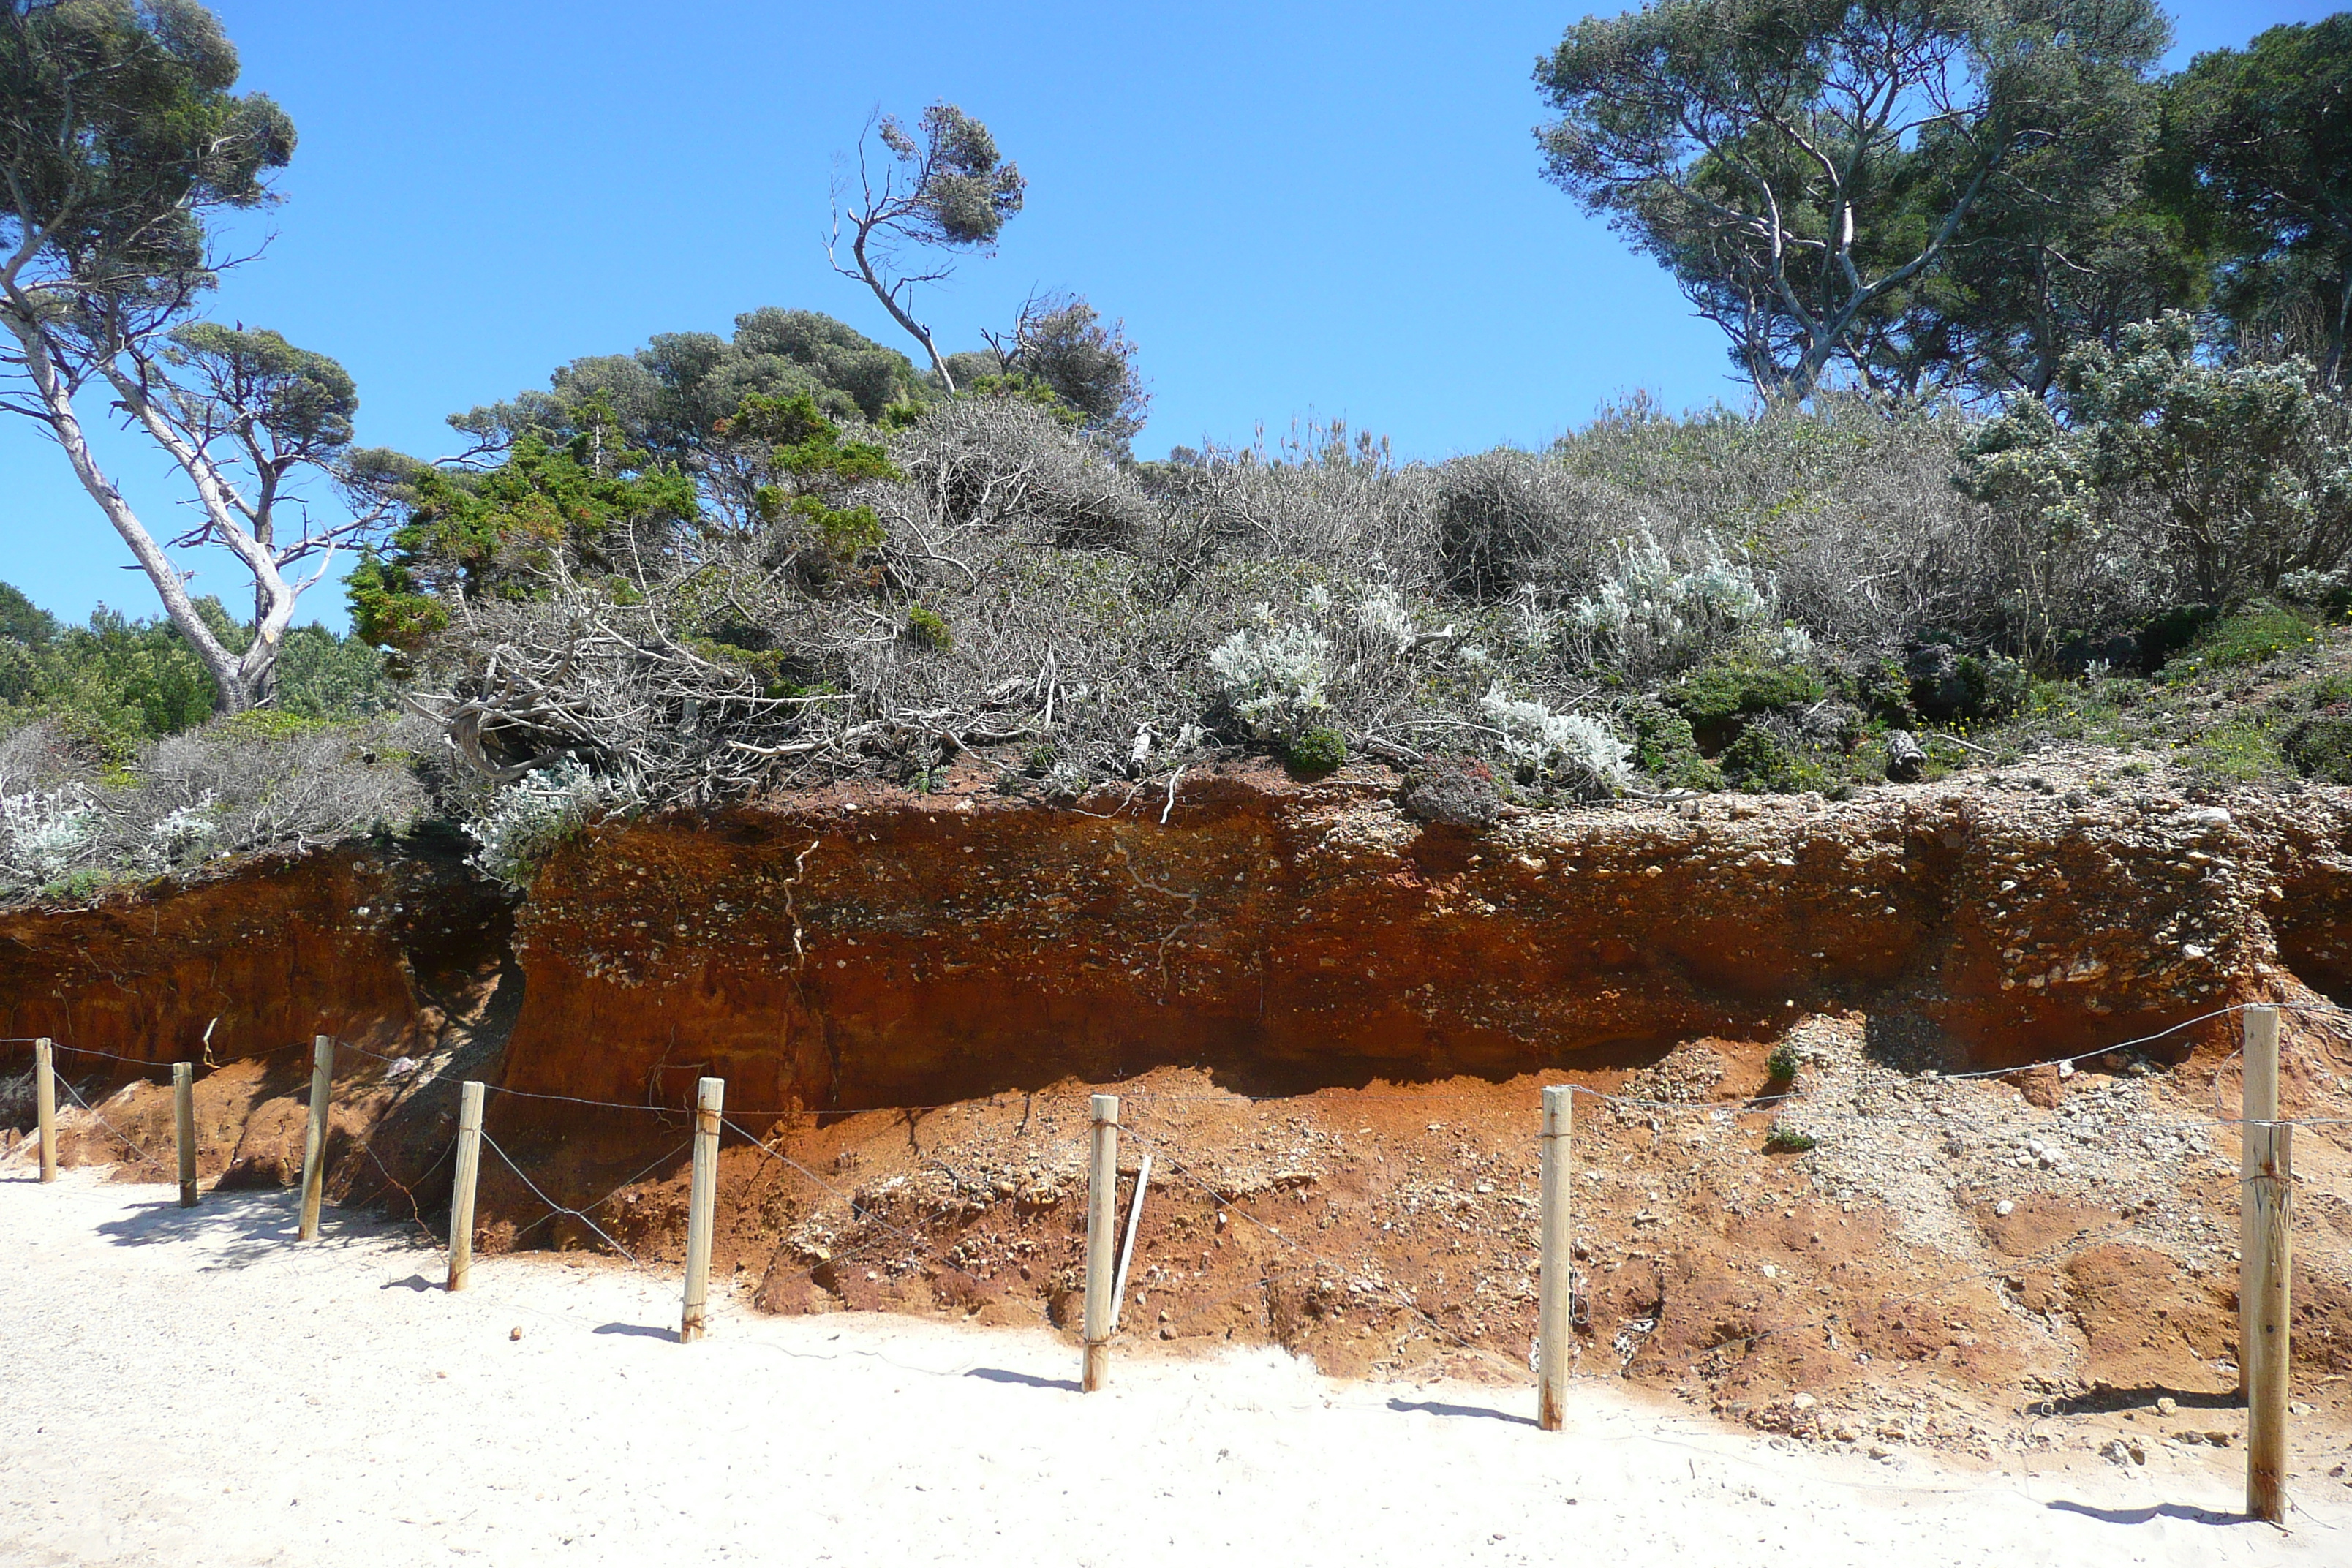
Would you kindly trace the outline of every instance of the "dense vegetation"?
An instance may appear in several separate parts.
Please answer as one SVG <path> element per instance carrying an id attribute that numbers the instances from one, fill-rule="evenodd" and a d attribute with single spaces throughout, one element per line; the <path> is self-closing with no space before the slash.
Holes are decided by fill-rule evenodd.
<path id="1" fill-rule="evenodd" d="M 1034 299 L 982 350 L 946 352 L 915 311 L 949 255 L 985 255 L 1027 189 L 979 121 L 942 104 L 911 126 L 884 118 L 861 188 L 838 192 L 836 259 L 921 350 L 920 363 L 816 310 L 771 309 L 559 366 L 546 385 L 451 417 L 472 448 L 436 466 L 352 446 L 356 393 L 339 365 L 269 334 L 186 319 L 211 279 L 195 249 L 30 245 L 41 217 L 22 197 L 0 235 L 52 270 L 0 277 L 29 411 L 68 445 L 78 385 L 111 386 L 152 434 L 242 432 L 244 472 L 331 478 L 350 515 L 293 542 L 271 534 L 269 484 L 199 529 L 255 565 L 254 620 L 165 587 L 166 619 L 65 626 L 0 593 L 0 892 L 65 888 L 439 814 L 468 822 L 491 868 L 521 878 L 544 843 L 592 811 L 713 804 L 846 774 L 933 789 L 954 768 L 1053 800 L 1253 752 L 1315 777 L 1368 757 L 1405 771 L 1477 755 L 1524 799 L 1564 801 L 1720 788 L 1845 792 L 2056 738 L 2158 746 L 2218 776 L 2346 776 L 2343 700 L 2316 660 L 2352 599 L 2352 426 L 2341 388 L 2352 263 L 2352 152 L 2335 89 L 2352 65 L 2352 16 L 2277 30 L 2159 79 L 2164 18 L 2142 0 L 1983 0 L 1937 7 L 1870 0 L 1662 0 L 1623 17 L 1579 23 L 1540 70 L 1549 174 L 1669 267 L 1758 389 L 1755 406 L 1675 415 L 1635 400 L 1550 446 L 1410 464 L 1368 433 L 1307 424 L 1270 445 L 1132 453 L 1147 404 L 1134 344 L 1082 297 Z M 47 143 L 0 150 L 132 221 L 168 187 L 186 240 L 208 208 L 254 205 L 292 137 L 267 100 L 233 97 L 234 57 L 202 7 L 17 0 L 0 36 L 14 93 L 74 122 L 211 128 L 141 145 L 140 181 L 99 151 L 58 165 Z M 291 626 L 291 564 L 341 541 L 371 541 L 348 584 L 353 637 Z M 89 71 L 129 85 L 95 107 L 68 89 Z M 2215 724 L 2211 692 L 2244 700 Z"/>

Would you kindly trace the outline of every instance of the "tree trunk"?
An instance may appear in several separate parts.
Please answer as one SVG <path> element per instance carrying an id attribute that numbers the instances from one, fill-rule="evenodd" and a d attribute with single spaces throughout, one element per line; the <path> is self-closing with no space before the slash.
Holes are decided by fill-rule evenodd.
<path id="1" fill-rule="evenodd" d="M 199 616 L 179 572 L 97 462 L 73 405 L 70 393 L 37 330 L 28 331 L 12 319 L 8 323 L 25 353 L 26 372 L 41 399 L 47 426 L 66 455 L 79 480 L 124 541 L 154 587 L 173 624 L 203 663 L 215 684 L 218 708 L 225 712 L 246 711 L 259 700 L 239 658 L 218 640 Z"/>

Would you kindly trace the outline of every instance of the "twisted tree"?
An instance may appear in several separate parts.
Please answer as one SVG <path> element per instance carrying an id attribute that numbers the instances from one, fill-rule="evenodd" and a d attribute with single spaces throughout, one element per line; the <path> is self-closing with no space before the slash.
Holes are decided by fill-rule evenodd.
<path id="1" fill-rule="evenodd" d="M 352 452 L 352 381 L 336 363 L 268 333 L 189 321 L 229 260 L 217 254 L 208 226 L 216 215 L 270 205 L 269 174 L 289 162 L 296 133 L 285 113 L 264 95 L 234 93 L 238 57 L 209 10 L 189 0 L 11 0 L 0 8 L 0 408 L 42 426 L 151 580 L 173 624 L 212 675 L 223 710 L 237 711 L 269 700 L 279 651 L 300 595 L 326 576 L 337 542 L 370 527 L 383 514 L 383 483 L 396 467 L 383 455 Z M 194 490 L 201 521 L 179 536 L 159 537 L 139 516 L 93 454 L 79 400 L 95 390 L 162 448 Z M 205 621 L 169 549 L 201 544 L 225 546 L 254 581 L 253 636 L 239 654 Z M 338 519 L 315 520 L 302 499 L 302 480 L 320 474 L 341 485 L 354 506 Z"/>
<path id="2" fill-rule="evenodd" d="M 826 248 L 836 272 L 866 284 L 894 320 L 920 343 L 947 392 L 956 391 L 953 376 L 928 326 L 912 315 L 908 300 L 915 285 L 941 282 L 953 274 L 953 262 L 941 258 L 915 271 L 899 270 L 904 247 L 992 254 L 1002 227 L 1022 208 L 1026 184 L 1014 163 L 1001 160 L 987 127 L 950 103 L 929 107 L 912 131 L 893 115 L 871 118 L 857 147 L 857 188 L 853 197 L 845 179 L 835 180 L 834 226 Z M 868 137 L 879 141 L 888 158 L 869 157 Z M 850 262 L 840 258 L 845 228 Z"/>

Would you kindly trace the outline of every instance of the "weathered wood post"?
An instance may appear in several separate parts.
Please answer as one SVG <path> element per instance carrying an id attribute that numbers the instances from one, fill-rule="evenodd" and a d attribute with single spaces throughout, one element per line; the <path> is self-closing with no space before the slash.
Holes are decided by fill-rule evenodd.
<path id="1" fill-rule="evenodd" d="M 39 1182 L 51 1183 L 57 1179 L 56 1103 L 53 1041 L 47 1037 L 35 1040 L 37 1108 L 39 1153 Z"/>
<path id="2" fill-rule="evenodd" d="M 1543 1431 L 1557 1431 L 1562 1427 L 1570 1346 L 1573 1287 L 1571 1199 L 1573 1087 L 1557 1086 L 1543 1089 L 1540 1141 L 1540 1247 L 1538 1337 L 1539 1371 L 1538 1425 Z"/>
<path id="3" fill-rule="evenodd" d="M 706 1326 L 708 1283 L 715 1215 L 715 1189 L 724 1079 L 704 1077 L 698 1083 L 695 1131 L 693 1141 L 689 1215 L 680 1343 L 690 1343 L 703 1337 Z"/>
<path id="4" fill-rule="evenodd" d="M 331 1101 L 334 1046 L 332 1037 L 322 1034 L 314 1037 L 314 1063 L 305 1147 L 299 1239 L 308 1241 L 317 1237 L 323 1191 L 323 1160 Z"/>
<path id="5" fill-rule="evenodd" d="M 2278 1009 L 2260 1005 L 2245 1010 L 2242 1141 L 2241 1364 L 2248 1407 L 2248 1514 L 2278 1524 L 2285 1516 L 2286 1410 L 2291 1386 L 2290 1299 L 2293 1127 L 2278 1124 Z"/>
<path id="6" fill-rule="evenodd" d="M 469 1282 L 471 1249 L 484 1106 L 485 1088 L 480 1081 L 468 1080 L 462 1084 L 449 1234 L 449 1261 L 446 1290 L 453 1292 L 465 1289 Z"/>
<path id="7" fill-rule="evenodd" d="M 1083 1331 L 1082 1392 L 1095 1392 L 1103 1385 L 1115 1312 L 1114 1253 L 1117 1222 L 1117 1155 L 1119 1101 L 1118 1096 L 1099 1094 L 1091 1097 L 1092 1124 L 1087 1226 L 1086 1279 Z"/>
<path id="8" fill-rule="evenodd" d="M 196 1143 L 193 1088 L 193 1063 L 181 1062 L 173 1064 L 173 1078 L 181 1207 L 193 1207 L 198 1205 Z"/>

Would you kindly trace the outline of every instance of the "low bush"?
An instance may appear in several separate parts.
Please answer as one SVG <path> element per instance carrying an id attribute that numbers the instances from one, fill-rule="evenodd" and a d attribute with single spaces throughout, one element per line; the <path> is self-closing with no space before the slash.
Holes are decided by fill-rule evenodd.
<path id="1" fill-rule="evenodd" d="M 2163 672 L 2167 682 L 2176 683 L 2207 671 L 2254 666 L 2315 646 L 2319 638 L 2312 621 L 2301 615 L 2269 600 L 2254 600 L 2237 611 L 2205 626 L 2184 654 L 2168 660 Z"/>
<path id="2" fill-rule="evenodd" d="M 1738 722 L 1764 712 L 1818 702 L 1828 689 L 1821 674 L 1798 665 L 1744 658 L 1718 661 L 1695 670 L 1664 690 L 1662 699 L 1685 716 L 1701 740 L 1719 740 Z"/>
<path id="3" fill-rule="evenodd" d="M 425 811 L 428 799 L 414 762 L 416 750 L 439 750 L 438 734 L 418 721 L 323 724 L 282 714 L 247 713 L 151 742 L 121 768 L 93 767 L 89 749 L 54 721 L 20 725 L 0 736 L 0 899 L 80 899 L 108 885 L 185 872 L 216 858 L 267 850 L 311 848 L 374 831 L 404 829 Z"/>
<path id="4" fill-rule="evenodd" d="M 1286 747 L 1286 759 L 1291 767 L 1304 776 L 1318 777 L 1331 773 L 1345 763 L 1348 754 L 1345 736 L 1332 728 L 1318 726 L 1306 730 Z"/>
<path id="5" fill-rule="evenodd" d="M 1643 697 L 1625 703 L 1621 715 L 1633 734 L 1633 760 L 1636 767 L 1664 788 L 1701 791 L 1719 790 L 1725 784 L 1720 771 L 1699 752 L 1691 721 L 1680 711 L 1652 697 Z"/>
<path id="6" fill-rule="evenodd" d="M 1814 781 L 1793 748 L 1769 727 L 1759 724 L 1745 728 L 1717 760 L 1724 779 L 1731 788 L 1752 793 L 1794 793 L 1811 786 Z"/>

